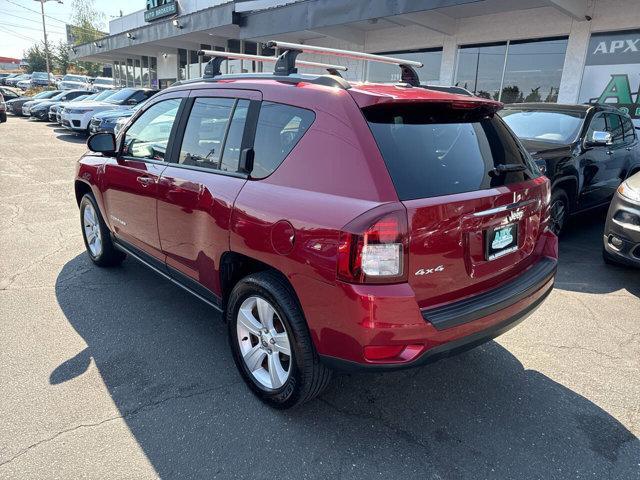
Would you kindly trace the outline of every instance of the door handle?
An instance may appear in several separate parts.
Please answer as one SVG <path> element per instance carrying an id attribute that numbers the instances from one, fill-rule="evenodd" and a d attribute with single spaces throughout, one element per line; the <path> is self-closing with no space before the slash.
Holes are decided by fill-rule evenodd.
<path id="1" fill-rule="evenodd" d="M 136 179 L 138 183 L 140 183 L 142 187 L 147 187 L 153 183 L 154 183 L 154 179 L 152 177 L 146 176 L 138 176 Z"/>
<path id="2" fill-rule="evenodd" d="M 607 155 L 613 155 L 614 152 L 609 150 L 609 151 L 606 152 Z"/>
<path id="3" fill-rule="evenodd" d="M 627 152 L 628 151 L 632 151 L 633 149 L 633 147 L 626 147 Z"/>

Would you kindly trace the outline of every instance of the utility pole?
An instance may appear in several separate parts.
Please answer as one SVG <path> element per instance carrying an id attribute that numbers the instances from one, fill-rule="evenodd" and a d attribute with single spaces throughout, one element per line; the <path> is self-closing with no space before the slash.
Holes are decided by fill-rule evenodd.
<path id="1" fill-rule="evenodd" d="M 41 11 L 43 28 L 44 40 L 45 51 L 47 74 L 47 86 L 51 83 L 50 59 L 50 55 L 49 51 L 47 35 L 46 30 L 46 26 L 44 10 L 44 3 L 51 0 L 35 0 L 41 4 Z M 62 0 L 54 0 L 61 4 L 63 3 Z"/>

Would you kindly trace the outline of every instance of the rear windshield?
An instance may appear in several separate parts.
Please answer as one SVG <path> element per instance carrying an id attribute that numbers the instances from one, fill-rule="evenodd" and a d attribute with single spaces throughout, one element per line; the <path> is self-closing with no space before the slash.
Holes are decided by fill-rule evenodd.
<path id="1" fill-rule="evenodd" d="M 407 200 L 440 196 L 487 189 L 531 179 L 540 175 L 538 169 L 498 115 L 476 110 L 453 109 L 448 104 L 413 105 L 403 106 L 395 104 L 365 108 L 363 112 L 387 166 L 400 200 Z"/>
<path id="2" fill-rule="evenodd" d="M 500 112 L 500 115 L 518 137 L 522 139 L 531 140 L 537 140 L 561 144 L 565 144 L 573 142 L 577 137 L 582 126 L 585 115 L 583 112 L 559 111 L 541 111 L 513 108 L 509 108 Z"/>

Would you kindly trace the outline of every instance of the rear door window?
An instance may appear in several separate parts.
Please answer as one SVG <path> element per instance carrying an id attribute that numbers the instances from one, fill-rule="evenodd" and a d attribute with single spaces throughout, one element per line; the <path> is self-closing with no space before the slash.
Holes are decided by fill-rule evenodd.
<path id="1" fill-rule="evenodd" d="M 448 195 L 497 187 L 528 180 L 541 174 L 498 115 L 488 115 L 481 112 L 456 111 L 446 105 L 412 106 L 377 106 L 364 109 L 364 113 L 390 174 L 400 199 L 407 200 Z"/>
<path id="2" fill-rule="evenodd" d="M 257 123 L 254 145 L 254 164 L 251 176 L 255 178 L 263 178 L 269 175 L 278 167 L 299 141 L 315 119 L 315 115 L 312 111 L 288 105 L 269 102 L 262 102 Z"/>
<path id="3" fill-rule="evenodd" d="M 217 170 L 220 162 L 224 140 L 230 118 L 235 102 L 233 98 L 205 98 L 196 98 L 191 110 L 185 131 L 179 158 L 179 164 Z"/>

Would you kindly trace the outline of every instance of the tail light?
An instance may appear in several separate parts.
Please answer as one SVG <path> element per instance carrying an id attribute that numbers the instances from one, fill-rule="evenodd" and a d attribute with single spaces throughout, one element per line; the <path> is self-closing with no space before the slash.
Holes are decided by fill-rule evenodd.
<path id="1" fill-rule="evenodd" d="M 408 239 L 407 216 L 406 211 L 402 205 L 394 204 L 385 204 L 362 215 L 346 225 L 340 233 L 338 253 L 338 278 L 343 281 L 353 283 L 397 283 L 406 281 L 408 266 Z"/>

